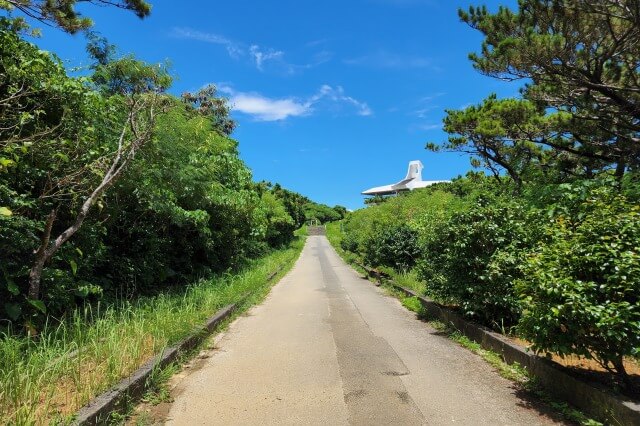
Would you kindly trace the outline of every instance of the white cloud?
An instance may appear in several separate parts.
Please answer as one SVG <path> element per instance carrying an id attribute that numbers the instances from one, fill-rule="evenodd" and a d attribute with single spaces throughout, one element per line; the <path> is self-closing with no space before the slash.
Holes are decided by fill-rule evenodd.
<path id="1" fill-rule="evenodd" d="M 253 116 L 260 121 L 274 121 L 283 120 L 289 117 L 307 115 L 310 111 L 310 105 L 306 103 L 301 103 L 292 98 L 276 99 L 267 98 L 258 94 L 249 94 L 241 93 L 234 96 L 231 100 L 233 109 Z"/>
<path id="2" fill-rule="evenodd" d="M 256 66 L 258 70 L 263 71 L 263 66 L 266 61 L 275 60 L 283 60 L 284 52 L 272 49 L 268 49 L 264 51 L 260 49 L 259 45 L 252 45 L 249 50 L 255 62 Z"/>
<path id="3" fill-rule="evenodd" d="M 324 99 L 327 99 L 333 102 L 350 104 L 356 107 L 358 115 L 365 116 L 372 115 L 372 111 L 366 103 L 359 101 L 352 97 L 345 95 L 344 89 L 340 86 L 334 88 L 328 85 L 323 85 L 317 94 L 310 98 L 311 102 L 316 103 Z"/>
<path id="4" fill-rule="evenodd" d="M 226 84 L 218 84 L 218 90 L 222 93 L 229 95 L 229 101 L 233 110 L 249 115 L 260 121 L 280 121 L 292 117 L 306 116 L 311 114 L 324 103 L 328 102 L 333 106 L 341 106 L 346 105 L 354 107 L 357 115 L 364 116 L 372 115 L 372 110 L 366 103 L 346 95 L 342 86 L 333 87 L 328 85 L 323 85 L 316 94 L 307 98 L 299 98 L 291 96 L 282 98 L 270 98 L 255 92 L 239 92 Z"/>
<path id="5" fill-rule="evenodd" d="M 332 54 L 324 50 L 314 54 L 308 63 L 302 65 L 289 63 L 285 58 L 285 52 L 271 48 L 263 48 L 256 43 L 248 44 L 233 40 L 218 34 L 199 31 L 186 27 L 174 27 L 169 35 L 176 38 L 195 40 L 225 47 L 230 57 L 234 59 L 248 58 L 253 65 L 260 71 L 264 71 L 269 63 L 272 70 L 286 74 L 294 74 L 299 71 L 315 67 L 330 60 Z"/>
<path id="6" fill-rule="evenodd" d="M 446 94 L 443 92 L 439 92 L 431 95 L 424 96 L 417 101 L 418 107 L 412 114 L 422 119 L 429 117 L 431 115 L 430 112 L 441 108 L 439 105 L 434 103 L 435 100 L 440 97 Z"/>
<path id="7" fill-rule="evenodd" d="M 417 126 L 420 130 L 429 131 L 429 130 L 442 129 L 443 125 L 441 124 L 422 124 Z"/>
<path id="8" fill-rule="evenodd" d="M 171 36 L 184 39 L 192 39 L 212 44 L 216 44 L 224 46 L 231 57 L 236 59 L 245 54 L 244 48 L 238 43 L 223 36 L 216 34 L 197 31 L 189 28 L 176 27 L 172 29 Z"/>
<path id="9" fill-rule="evenodd" d="M 434 65 L 431 59 L 425 57 L 410 55 L 404 55 L 382 50 L 374 53 L 344 60 L 344 64 L 379 68 L 405 69 L 412 68 L 430 68 L 434 70 L 438 70 L 438 67 Z"/>

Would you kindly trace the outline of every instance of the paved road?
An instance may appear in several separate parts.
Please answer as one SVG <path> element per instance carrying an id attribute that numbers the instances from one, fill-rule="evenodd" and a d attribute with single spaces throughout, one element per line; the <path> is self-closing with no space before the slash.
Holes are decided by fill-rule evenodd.
<path id="1" fill-rule="evenodd" d="M 294 268 L 273 290 L 265 302 L 234 322 L 199 368 L 181 378 L 173 392 L 174 400 L 168 412 L 167 423 L 173 425 L 347 425 L 417 425 L 421 424 L 512 425 L 553 424 L 553 420 L 517 393 L 511 383 L 501 377 L 483 360 L 438 333 L 401 306 L 399 302 L 364 280 L 340 259 L 323 236 L 311 236 Z"/>

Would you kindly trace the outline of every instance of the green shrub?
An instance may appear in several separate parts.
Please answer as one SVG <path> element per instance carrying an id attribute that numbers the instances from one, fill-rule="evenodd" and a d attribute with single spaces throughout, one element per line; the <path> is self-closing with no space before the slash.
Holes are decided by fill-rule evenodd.
<path id="1" fill-rule="evenodd" d="M 345 232 L 343 249 L 362 255 L 373 250 L 370 246 L 375 245 L 382 235 L 401 226 L 407 225 L 417 233 L 419 242 L 431 234 L 434 224 L 444 221 L 454 213 L 462 208 L 467 203 L 455 195 L 445 191 L 450 184 L 442 184 L 433 187 L 417 190 L 394 197 L 389 198 L 383 203 L 358 210 L 349 214 L 343 223 Z"/>
<path id="2" fill-rule="evenodd" d="M 592 184 L 562 185 L 559 189 L 559 202 L 548 207 L 552 220 L 546 227 L 547 243 L 539 245 L 524 264 L 524 277 L 517 282 L 525 308 L 519 326 L 521 334 L 533 343 L 533 348 L 538 351 L 563 355 L 575 354 L 595 359 L 609 370 L 615 370 L 625 383 L 627 378 L 622 361 L 623 356 L 638 354 L 640 345 L 640 206 L 619 194 L 613 185 L 596 187 Z"/>
<path id="3" fill-rule="evenodd" d="M 357 253 L 358 251 L 358 242 L 355 237 L 352 233 L 348 233 L 343 236 L 343 237 L 340 242 L 340 245 L 343 250 L 348 251 L 353 253 Z"/>
<path id="4" fill-rule="evenodd" d="M 382 230 L 379 234 L 369 240 L 365 247 L 364 259 L 366 263 L 376 266 L 388 266 L 393 268 L 398 271 L 403 270 L 407 270 L 414 266 L 417 258 L 419 257 L 421 251 L 419 245 L 417 231 L 406 224 L 400 224 Z"/>
<path id="5" fill-rule="evenodd" d="M 536 214 L 521 203 L 509 199 L 492 198 L 479 200 L 467 211 L 461 211 L 432 231 L 433 235 L 426 241 L 423 258 L 418 262 L 418 276 L 426 282 L 427 291 L 429 295 L 444 303 L 458 305 L 464 313 L 494 327 L 511 326 L 517 322 L 520 310 L 518 299 L 512 282 L 522 274 L 520 268 L 522 256 L 538 239 Z"/>

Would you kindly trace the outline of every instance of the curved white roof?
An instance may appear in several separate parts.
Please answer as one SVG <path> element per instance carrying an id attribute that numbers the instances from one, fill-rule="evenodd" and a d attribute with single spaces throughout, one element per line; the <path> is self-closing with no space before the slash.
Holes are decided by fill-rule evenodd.
<path id="1" fill-rule="evenodd" d="M 363 195 L 390 195 L 398 192 L 422 188 L 435 184 L 435 183 L 450 182 L 446 180 L 424 181 L 423 182 L 421 172 L 424 167 L 418 159 L 413 161 L 409 162 L 408 171 L 405 178 L 397 183 L 371 188 L 362 192 Z"/>

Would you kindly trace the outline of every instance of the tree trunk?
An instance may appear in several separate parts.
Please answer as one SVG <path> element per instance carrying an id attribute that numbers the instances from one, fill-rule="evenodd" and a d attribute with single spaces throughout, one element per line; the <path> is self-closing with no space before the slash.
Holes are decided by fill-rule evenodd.
<path id="1" fill-rule="evenodd" d="M 52 227 L 56 217 L 56 211 L 54 208 L 47 217 L 47 220 L 43 234 L 41 238 L 41 243 L 38 249 L 35 253 L 35 259 L 29 274 L 29 278 L 28 299 L 35 300 L 39 299 L 41 278 L 42 272 L 45 264 L 48 259 L 47 252 L 49 247 L 49 243 L 51 235 Z"/>
<path id="2" fill-rule="evenodd" d="M 624 174 L 626 170 L 626 161 L 623 159 L 621 157 L 617 163 L 615 173 L 615 177 L 619 182 L 624 176 Z"/>
<path id="3" fill-rule="evenodd" d="M 625 391 L 630 392 L 634 391 L 633 383 L 624 366 L 623 357 L 619 356 L 614 360 L 612 362 L 618 379 L 625 390 Z"/>

